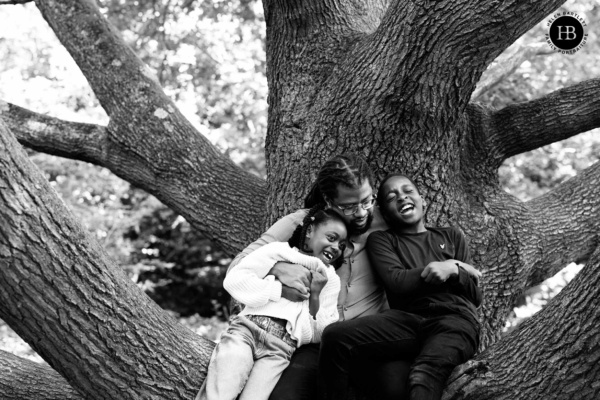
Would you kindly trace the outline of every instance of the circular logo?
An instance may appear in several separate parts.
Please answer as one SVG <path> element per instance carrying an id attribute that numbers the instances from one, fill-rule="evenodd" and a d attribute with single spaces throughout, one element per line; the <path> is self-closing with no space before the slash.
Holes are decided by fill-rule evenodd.
<path id="1" fill-rule="evenodd" d="M 582 41 L 584 37 L 584 28 L 579 20 L 570 16 L 562 16 L 555 19 L 552 23 L 549 30 L 549 37 L 553 45 L 557 48 L 563 50 L 571 50 L 577 47 Z"/>

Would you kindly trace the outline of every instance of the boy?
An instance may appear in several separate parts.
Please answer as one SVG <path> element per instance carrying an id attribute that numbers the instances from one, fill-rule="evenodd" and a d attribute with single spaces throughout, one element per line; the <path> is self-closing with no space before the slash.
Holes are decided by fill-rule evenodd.
<path id="1" fill-rule="evenodd" d="M 395 174 L 385 178 L 377 194 L 380 212 L 390 228 L 384 231 L 373 232 L 368 239 L 367 248 L 371 264 L 383 282 L 390 307 L 387 311 L 355 320 L 332 324 L 323 332 L 319 369 L 323 396 L 328 399 L 345 399 L 347 394 L 349 370 L 352 361 L 362 358 L 389 361 L 397 359 L 412 360 L 408 383 L 409 399 L 440 399 L 447 379 L 456 366 L 468 360 L 476 351 L 478 344 L 479 324 L 476 308 L 481 304 L 482 296 L 475 279 L 464 270 L 471 261 L 467 245 L 461 233 L 456 228 L 426 228 L 423 221 L 424 202 L 413 182 L 403 175 Z M 390 398 L 394 395 L 381 387 L 377 398 Z"/>

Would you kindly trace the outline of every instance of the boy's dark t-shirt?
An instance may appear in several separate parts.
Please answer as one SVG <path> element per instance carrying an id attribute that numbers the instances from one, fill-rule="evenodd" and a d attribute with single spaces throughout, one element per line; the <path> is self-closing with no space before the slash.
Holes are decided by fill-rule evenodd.
<path id="1" fill-rule="evenodd" d="M 414 234 L 400 234 L 391 229 L 371 233 L 368 239 L 367 248 L 371 264 L 378 274 L 384 285 L 390 308 L 397 309 L 425 316 L 444 315 L 450 313 L 462 315 L 478 325 L 477 308 L 481 303 L 482 295 L 476 281 L 464 269 L 459 267 L 459 275 L 451 278 L 441 284 L 426 283 L 420 275 L 429 262 L 453 259 L 472 264 L 470 254 L 463 235 L 455 228 L 449 228 L 427 228 L 426 232 Z"/>

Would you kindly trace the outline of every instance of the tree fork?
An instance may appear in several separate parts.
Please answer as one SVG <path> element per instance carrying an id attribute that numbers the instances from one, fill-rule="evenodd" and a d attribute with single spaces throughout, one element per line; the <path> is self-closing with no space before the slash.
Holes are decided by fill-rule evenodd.
<path id="1" fill-rule="evenodd" d="M 266 186 L 263 180 L 235 165 L 194 128 L 165 94 L 149 70 L 124 42 L 104 18 L 93 0 L 64 0 L 58 1 L 36 0 L 37 6 L 62 43 L 72 56 L 90 84 L 92 89 L 110 118 L 102 148 L 105 164 L 112 172 L 154 195 L 165 204 L 184 217 L 193 226 L 221 245 L 226 252 L 233 254 L 245 246 L 263 227 Z M 247 195 L 233 201 L 241 191 Z"/>

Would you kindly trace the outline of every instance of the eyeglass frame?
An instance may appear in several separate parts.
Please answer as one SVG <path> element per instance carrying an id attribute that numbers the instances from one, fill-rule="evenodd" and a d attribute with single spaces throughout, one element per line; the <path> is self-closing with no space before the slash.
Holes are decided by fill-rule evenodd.
<path id="1" fill-rule="evenodd" d="M 334 204 L 332 200 L 327 199 L 330 205 L 334 206 L 340 209 L 345 216 L 350 216 L 356 214 L 360 206 L 364 210 L 368 210 L 372 208 L 375 204 L 377 199 L 375 194 L 371 194 L 371 200 L 369 205 L 365 207 L 365 201 L 361 202 L 355 203 L 351 205 L 342 206 Z M 346 211 L 351 211 L 351 213 L 347 214 Z"/>

